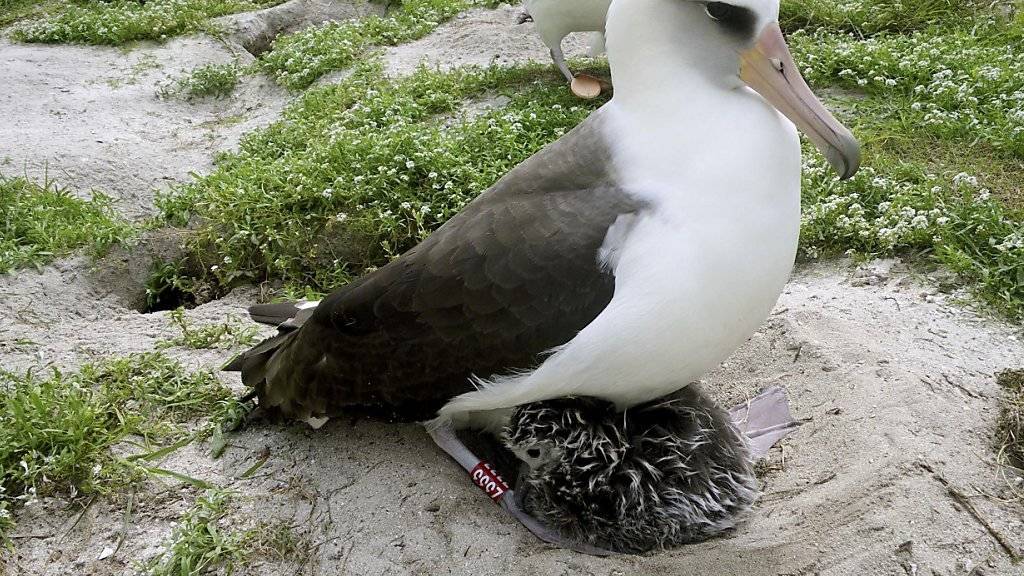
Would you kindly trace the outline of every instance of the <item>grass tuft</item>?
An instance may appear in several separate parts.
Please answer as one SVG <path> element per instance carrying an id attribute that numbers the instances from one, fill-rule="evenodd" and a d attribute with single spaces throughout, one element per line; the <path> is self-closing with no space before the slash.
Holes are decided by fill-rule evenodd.
<path id="1" fill-rule="evenodd" d="M 812 257 L 850 251 L 863 255 L 918 253 L 944 264 L 975 285 L 980 296 L 1017 321 L 1024 318 L 1024 241 L 1020 221 L 1022 205 L 1019 173 L 1024 164 L 1024 52 L 1019 25 L 995 13 L 980 12 L 974 16 L 948 20 L 903 34 L 884 32 L 869 38 L 825 28 L 792 32 L 789 42 L 807 80 L 818 88 L 827 87 L 841 95 L 841 107 L 864 146 L 866 168 L 848 183 L 838 183 L 812 150 L 805 150 L 803 255 Z M 941 5 L 965 14 L 973 9 L 969 2 L 948 2 Z M 870 6 L 903 6 L 878 1 Z"/>
<path id="2" fill-rule="evenodd" d="M 0 175 L 0 274 L 25 266 L 39 266 L 84 246 L 90 247 L 93 255 L 99 255 L 111 245 L 125 240 L 133 234 L 133 227 L 114 213 L 110 198 L 95 191 L 89 200 L 80 199 L 52 182 L 46 181 L 41 185 L 23 178 L 6 178 Z"/>
<path id="3" fill-rule="evenodd" d="M 310 542 L 302 535 L 296 533 L 293 526 L 282 521 L 267 522 L 263 521 L 245 532 L 243 540 L 243 547 L 253 555 L 276 561 L 300 560 L 306 558 L 310 550 Z"/>
<path id="4" fill-rule="evenodd" d="M 233 419 L 237 404 L 231 392 L 210 372 L 189 372 L 176 362 L 159 353 L 144 353 L 84 366 L 79 372 L 68 374 L 56 370 L 44 377 L 28 372 L 22 376 L 0 371 L 0 510 L 10 511 L 15 504 L 31 501 L 40 496 L 58 494 L 73 497 L 78 494 L 110 491 L 140 479 L 145 471 L 133 458 L 117 456 L 111 449 L 127 442 L 148 449 L 151 442 L 170 442 L 189 434 L 184 424 L 207 418 L 206 429 L 211 429 L 216 421 Z"/>
<path id="5" fill-rule="evenodd" d="M 309 553 L 310 545 L 305 538 L 296 534 L 291 526 L 282 522 L 259 522 L 255 527 L 244 530 L 231 530 L 226 517 L 232 494 L 222 489 L 210 489 L 200 496 L 193 507 L 185 512 L 165 545 L 163 551 L 147 563 L 144 570 L 151 576 L 175 576 L 214 573 L 232 574 L 252 557 L 260 557 L 275 561 L 301 561 Z"/>
<path id="6" fill-rule="evenodd" d="M 199 291 L 195 279 L 187 272 L 185 263 L 181 261 L 156 261 L 152 266 L 146 281 L 146 312 L 152 312 L 166 310 L 173 310 L 182 306 L 190 306 L 196 304 L 197 295 Z"/>
<path id="7" fill-rule="evenodd" d="M 237 86 L 244 71 L 237 63 L 211 64 L 195 68 L 188 74 L 160 89 L 160 96 L 165 98 L 176 96 L 189 100 L 208 97 L 223 98 L 229 96 Z"/>
<path id="8" fill-rule="evenodd" d="M 254 325 L 238 323 L 230 317 L 226 322 L 197 327 L 193 326 L 186 317 L 184 308 L 178 308 L 171 311 L 169 315 L 171 322 L 181 330 L 181 336 L 172 339 L 158 344 L 159 348 L 178 346 L 194 349 L 229 348 L 252 344 L 256 339 L 259 330 Z"/>
<path id="9" fill-rule="evenodd" d="M 242 545 L 242 534 L 223 529 L 219 522 L 225 516 L 231 495 L 222 489 L 210 489 L 198 498 L 194 506 L 184 513 L 165 546 L 165 550 L 147 563 L 145 570 L 151 576 L 179 576 L 211 573 L 219 567 L 225 574 L 232 574 L 236 565 L 244 561 L 245 555 Z"/>
<path id="10" fill-rule="evenodd" d="M 1019 477 L 1024 477 L 1024 370 L 1006 370 L 997 374 L 997 382 L 1004 390 L 1000 414 L 997 425 L 996 438 L 996 443 L 1001 463 L 1015 469 Z M 1024 490 L 1020 493 L 1024 497 Z"/>

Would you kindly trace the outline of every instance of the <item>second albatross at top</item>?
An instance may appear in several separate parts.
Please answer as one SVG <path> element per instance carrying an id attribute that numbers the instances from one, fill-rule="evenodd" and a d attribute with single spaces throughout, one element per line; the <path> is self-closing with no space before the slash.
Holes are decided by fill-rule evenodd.
<path id="1" fill-rule="evenodd" d="M 800 129 L 819 147 L 843 179 L 852 176 L 859 166 L 859 149 L 852 135 L 825 110 L 801 78 L 777 23 L 778 1 L 612 0 L 606 27 L 608 57 L 615 89 L 614 98 L 573 130 L 516 167 L 420 244 L 387 265 L 339 289 L 313 308 L 278 304 L 253 307 L 254 318 L 282 324 L 280 333 L 238 357 L 227 369 L 240 370 L 263 406 L 299 418 L 333 415 L 351 408 L 367 408 L 408 419 L 436 418 L 438 424 L 497 429 L 515 405 L 570 395 L 604 398 L 623 408 L 660 397 L 696 380 L 731 354 L 765 320 L 785 285 L 796 254 L 800 219 Z"/>

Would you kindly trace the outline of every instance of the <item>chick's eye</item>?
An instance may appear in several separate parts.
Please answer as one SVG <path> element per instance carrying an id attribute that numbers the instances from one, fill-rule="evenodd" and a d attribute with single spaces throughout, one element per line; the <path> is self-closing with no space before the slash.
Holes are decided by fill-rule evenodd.
<path id="1" fill-rule="evenodd" d="M 705 8 L 708 16 L 717 21 L 727 21 L 737 14 L 738 10 L 737 7 L 723 2 L 708 2 Z"/>
<path id="2" fill-rule="evenodd" d="M 541 454 L 541 452 L 539 448 L 531 448 L 526 451 L 527 456 L 531 458 L 539 458 Z"/>

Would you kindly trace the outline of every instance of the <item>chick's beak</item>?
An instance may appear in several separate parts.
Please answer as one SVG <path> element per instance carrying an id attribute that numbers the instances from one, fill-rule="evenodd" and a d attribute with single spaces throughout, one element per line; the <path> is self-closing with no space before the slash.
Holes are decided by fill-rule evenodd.
<path id="1" fill-rule="evenodd" d="M 819 148 L 842 179 L 848 179 L 856 173 L 860 164 L 860 149 L 858 143 L 850 131 L 833 117 L 813 93 L 800 73 L 793 59 L 777 22 L 772 22 L 765 27 L 754 46 L 741 54 L 740 78 L 783 114 Z"/>

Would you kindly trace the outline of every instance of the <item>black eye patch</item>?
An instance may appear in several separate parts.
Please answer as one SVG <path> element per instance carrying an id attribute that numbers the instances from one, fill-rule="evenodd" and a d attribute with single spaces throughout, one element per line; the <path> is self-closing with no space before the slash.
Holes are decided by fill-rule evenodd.
<path id="1" fill-rule="evenodd" d="M 751 38 L 755 34 L 756 14 L 751 10 L 747 8 L 730 4 L 725 2 L 708 2 L 705 8 L 709 17 L 725 28 L 731 33 L 744 38 Z"/>

